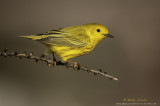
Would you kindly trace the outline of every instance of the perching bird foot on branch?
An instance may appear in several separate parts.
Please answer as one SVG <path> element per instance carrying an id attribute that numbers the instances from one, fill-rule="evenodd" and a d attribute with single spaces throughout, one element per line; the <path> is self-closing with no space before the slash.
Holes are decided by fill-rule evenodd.
<path id="1" fill-rule="evenodd" d="M 118 79 L 105 73 L 105 72 L 94 70 L 81 66 L 79 63 L 70 61 L 69 59 L 86 54 L 93 50 L 98 43 L 103 39 L 107 37 L 108 38 L 113 38 L 113 37 L 110 33 L 109 35 L 108 29 L 104 26 L 100 24 L 94 23 L 90 23 L 92 24 L 87 24 L 74 26 L 68 27 L 61 29 L 52 30 L 45 33 L 35 35 L 19 36 L 17 37 L 21 37 L 26 38 L 36 41 L 37 41 L 43 44 L 48 48 L 48 52 L 47 52 L 39 57 L 38 56 L 34 56 L 32 52 L 29 55 L 25 53 L 16 53 L 18 52 L 12 53 L 8 53 L 5 49 L 2 53 L 1 51 L 1 56 L 13 56 L 22 58 L 23 57 L 30 59 L 35 59 L 37 63 L 39 61 L 43 61 L 47 62 L 48 66 L 52 66 L 63 65 L 67 67 L 71 67 L 75 70 L 83 70 L 94 73 L 94 75 L 99 74 L 107 77 L 114 80 L 118 80 Z M 45 58 L 45 54 L 46 56 L 48 54 L 52 54 L 53 56 L 53 60 Z M 61 58 L 63 60 L 61 61 L 57 61 L 54 54 L 55 54 Z"/>

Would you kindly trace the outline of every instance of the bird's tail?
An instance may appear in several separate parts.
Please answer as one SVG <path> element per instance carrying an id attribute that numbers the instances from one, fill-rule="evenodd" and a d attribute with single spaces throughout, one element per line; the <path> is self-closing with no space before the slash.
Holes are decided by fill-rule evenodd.
<path id="1" fill-rule="evenodd" d="M 43 38 L 41 36 L 33 35 L 23 35 L 21 36 L 17 36 L 20 37 L 25 38 L 33 40 L 39 40 Z"/>

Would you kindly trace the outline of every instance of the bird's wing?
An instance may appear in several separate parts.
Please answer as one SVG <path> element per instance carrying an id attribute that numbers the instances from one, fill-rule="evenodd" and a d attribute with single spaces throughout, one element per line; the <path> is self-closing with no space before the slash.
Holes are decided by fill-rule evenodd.
<path id="1" fill-rule="evenodd" d="M 38 34 L 39 37 L 39 35 L 41 36 L 45 36 L 46 37 L 42 37 L 44 38 L 37 40 L 45 44 L 59 46 L 68 46 L 77 47 L 84 46 L 90 41 L 89 37 L 85 31 L 85 30 L 78 28 L 79 29 L 75 28 L 77 29 L 67 30 L 68 31 L 62 30 L 53 30 L 49 31 L 44 34 Z"/>

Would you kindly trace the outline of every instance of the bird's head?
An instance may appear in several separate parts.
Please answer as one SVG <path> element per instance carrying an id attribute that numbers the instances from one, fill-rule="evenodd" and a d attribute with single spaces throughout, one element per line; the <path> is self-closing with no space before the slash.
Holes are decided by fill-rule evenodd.
<path id="1" fill-rule="evenodd" d="M 95 40 L 99 41 L 98 42 L 107 37 L 109 38 L 113 38 L 113 35 L 109 34 L 108 29 L 104 26 L 100 24 L 94 23 L 90 24 L 86 24 L 89 30 L 90 35 L 91 39 Z"/>

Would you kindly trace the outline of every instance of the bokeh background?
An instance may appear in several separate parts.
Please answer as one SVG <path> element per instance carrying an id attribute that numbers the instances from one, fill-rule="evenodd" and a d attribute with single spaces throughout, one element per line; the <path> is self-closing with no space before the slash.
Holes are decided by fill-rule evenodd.
<path id="1" fill-rule="evenodd" d="M 0 57 L 0 106 L 114 106 L 118 103 L 122 103 L 125 98 L 133 99 L 139 99 L 137 98 L 145 99 L 150 103 L 155 103 L 159 104 L 160 98 L 160 46 L 160 0 L 62 0 L 0 0 L 0 49 L 7 48 L 11 51 L 16 51 L 23 52 L 24 50 L 28 52 L 34 52 L 35 55 L 41 55 L 46 49 L 43 45 L 37 42 L 21 38 L 17 38 L 17 35 L 24 35 L 42 33 L 57 28 L 61 28 L 69 26 L 90 23 L 100 23 L 106 26 L 111 34 L 114 35 L 115 39 L 105 39 L 97 45 L 95 49 L 89 54 L 79 57 L 71 59 L 73 61 L 77 61 L 84 65 L 88 65 L 93 69 L 97 69 L 102 68 L 110 74 L 119 78 L 118 82 L 110 80 L 102 76 L 94 76 L 93 74 L 82 71 L 77 72 L 72 69 L 67 69 L 64 67 L 48 67 L 44 62 L 35 63 L 35 61 L 25 59 Z"/>

